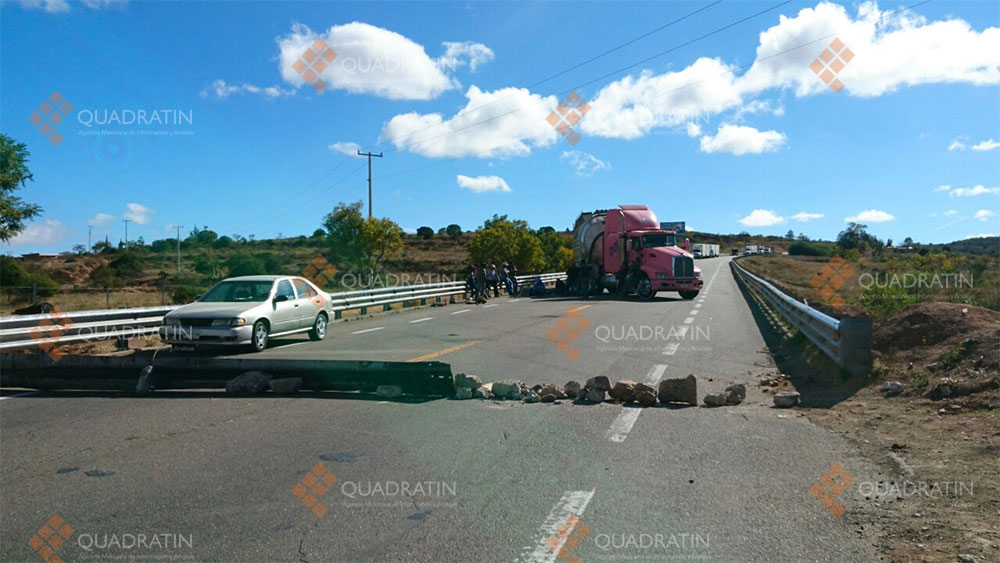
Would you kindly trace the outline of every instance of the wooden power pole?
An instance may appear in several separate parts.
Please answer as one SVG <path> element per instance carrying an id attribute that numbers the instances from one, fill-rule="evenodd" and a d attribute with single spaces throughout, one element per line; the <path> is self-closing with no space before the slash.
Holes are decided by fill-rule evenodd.
<path id="1" fill-rule="evenodd" d="M 370 220 L 373 216 L 372 211 L 372 164 L 371 157 L 383 158 L 383 153 L 374 154 L 370 152 L 362 153 L 359 149 L 358 154 L 360 156 L 368 156 L 368 204 L 368 216 Z"/>

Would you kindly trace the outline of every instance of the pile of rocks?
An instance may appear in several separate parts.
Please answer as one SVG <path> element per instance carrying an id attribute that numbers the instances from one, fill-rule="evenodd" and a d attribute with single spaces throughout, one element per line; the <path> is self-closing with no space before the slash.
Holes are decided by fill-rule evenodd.
<path id="1" fill-rule="evenodd" d="M 712 393 L 705 395 L 703 402 L 708 407 L 717 407 L 729 404 L 736 405 L 740 404 L 746 399 L 746 387 L 742 384 L 735 384 L 726 388 L 723 393 Z"/>

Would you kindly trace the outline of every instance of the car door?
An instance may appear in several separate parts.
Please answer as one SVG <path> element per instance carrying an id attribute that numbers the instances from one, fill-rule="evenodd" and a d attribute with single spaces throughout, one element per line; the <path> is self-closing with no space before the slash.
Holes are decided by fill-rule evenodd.
<path id="1" fill-rule="evenodd" d="M 291 282 L 289 279 L 281 279 L 277 283 L 273 304 L 272 321 L 272 333 L 279 333 L 299 329 L 301 307 Z M 280 297 L 284 297 L 284 300 L 279 300 Z"/>
<path id="2" fill-rule="evenodd" d="M 300 314 L 298 328 L 312 328 L 319 309 L 313 301 L 318 294 L 305 280 L 297 278 L 293 280 L 293 285 L 298 295 L 299 310 Z"/>

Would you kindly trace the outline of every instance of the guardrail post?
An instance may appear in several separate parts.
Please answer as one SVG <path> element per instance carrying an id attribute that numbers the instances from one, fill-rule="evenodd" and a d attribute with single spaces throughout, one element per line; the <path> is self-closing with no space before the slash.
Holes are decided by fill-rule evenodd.
<path id="1" fill-rule="evenodd" d="M 383 312 L 386 312 L 391 310 L 391 304 L 387 303 L 383 305 Z"/>
<path id="2" fill-rule="evenodd" d="M 868 317 L 846 317 L 841 317 L 839 329 L 840 337 L 839 343 L 841 360 L 841 366 L 853 376 L 866 376 L 871 373 L 873 360 L 871 351 L 872 339 L 872 319 Z"/>
<path id="3" fill-rule="evenodd" d="M 341 320 L 342 318 L 342 311 L 338 310 L 336 311 L 334 311 L 334 316 L 335 320 Z"/>

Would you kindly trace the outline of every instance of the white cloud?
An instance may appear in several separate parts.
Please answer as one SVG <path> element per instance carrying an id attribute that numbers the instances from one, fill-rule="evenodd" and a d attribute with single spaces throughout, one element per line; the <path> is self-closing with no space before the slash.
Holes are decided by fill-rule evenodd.
<path id="1" fill-rule="evenodd" d="M 46 219 L 43 223 L 33 223 L 26 226 L 24 230 L 10 240 L 8 244 L 12 246 L 35 245 L 44 246 L 53 245 L 61 242 L 67 233 L 67 229 L 62 223 L 57 220 Z"/>
<path id="2" fill-rule="evenodd" d="M 686 131 L 688 136 L 692 138 L 696 138 L 702 135 L 702 130 L 701 126 L 695 123 L 691 122 L 686 125 Z"/>
<path id="3" fill-rule="evenodd" d="M 971 147 L 972 151 L 981 151 L 979 152 L 995 150 L 1000 147 L 1000 142 L 993 140 L 992 138 L 982 141 Z"/>
<path id="4" fill-rule="evenodd" d="M 887 212 L 879 210 L 871 209 L 860 212 L 853 216 L 846 217 L 844 222 L 865 223 L 879 223 L 891 221 L 895 219 L 895 217 Z"/>
<path id="5" fill-rule="evenodd" d="M 545 119 L 558 102 L 554 96 L 543 97 L 521 88 L 506 88 L 486 93 L 473 85 L 466 93 L 468 103 L 453 116 L 446 119 L 439 113 L 421 114 L 414 112 L 394 116 L 383 129 L 379 139 L 391 141 L 397 149 L 403 149 L 428 157 L 465 157 L 472 156 L 482 158 L 520 156 L 530 154 L 532 147 L 549 146 L 558 139 L 558 133 Z"/>
<path id="6" fill-rule="evenodd" d="M 321 34 L 302 24 L 295 24 L 290 33 L 277 39 L 280 52 L 278 59 L 279 71 L 283 80 L 297 88 L 308 85 L 293 65 L 320 38 L 338 55 L 318 75 L 331 88 L 358 94 L 368 94 L 395 100 L 427 100 L 435 98 L 443 92 L 461 87 L 459 82 L 445 72 L 466 65 L 473 69 L 480 64 L 493 58 L 493 52 L 488 47 L 475 43 L 444 42 L 445 52 L 440 59 L 431 59 L 423 46 L 396 32 L 361 22 L 354 22 L 331 27 Z"/>
<path id="7" fill-rule="evenodd" d="M 773 88 L 792 88 L 799 97 L 831 91 L 808 66 L 826 46 L 827 40 L 800 47 L 814 40 L 828 36 L 836 36 L 856 55 L 838 75 L 851 96 L 870 97 L 892 92 L 903 86 L 937 83 L 963 83 L 983 85 L 1000 83 L 1000 28 L 991 27 L 979 32 L 962 20 L 953 18 L 931 22 L 910 10 L 888 15 L 897 8 L 882 11 L 874 1 L 858 4 L 856 17 L 851 17 L 844 6 L 822 1 L 813 8 L 804 8 L 793 17 L 779 16 L 779 23 L 761 33 L 756 62 L 740 79 L 740 93 L 754 93 Z"/>
<path id="8" fill-rule="evenodd" d="M 224 99 L 235 94 L 252 94 L 271 99 L 292 96 L 295 94 L 295 90 L 289 89 L 284 89 L 277 86 L 263 87 L 245 83 L 239 85 L 229 84 L 222 79 L 218 79 L 200 92 L 201 97 L 207 98 L 213 96 L 217 99 Z"/>
<path id="9" fill-rule="evenodd" d="M 958 214 L 957 210 L 951 209 L 943 212 L 943 215 L 946 216 L 950 217 L 955 216 Z"/>
<path id="10" fill-rule="evenodd" d="M 791 218 L 799 222 L 807 222 L 811 220 L 820 219 L 824 217 L 824 214 L 817 213 L 803 212 L 799 212 L 792 216 Z"/>
<path id="11" fill-rule="evenodd" d="M 982 234 L 977 234 L 973 235 L 973 234 L 966 235 L 965 239 L 984 238 L 990 238 L 995 237 L 998 235 L 991 233 L 980 233 Z"/>
<path id="12" fill-rule="evenodd" d="M 138 203 L 126 203 L 126 210 L 123 214 L 124 219 L 143 225 L 148 224 L 151 214 L 155 213 L 155 210 Z"/>
<path id="13" fill-rule="evenodd" d="M 505 180 L 497 176 L 485 176 L 471 177 L 463 175 L 457 175 L 457 183 L 459 187 L 470 190 L 475 193 L 483 193 L 493 191 L 509 192 L 512 191 Z"/>
<path id="14" fill-rule="evenodd" d="M 468 65 L 471 70 L 475 71 L 479 65 L 493 60 L 495 56 L 493 51 L 488 47 L 482 44 L 473 42 L 443 42 L 442 44 L 445 48 L 445 53 L 436 59 L 436 63 L 440 66 L 449 69 L 453 71 L 462 66 Z"/>
<path id="15" fill-rule="evenodd" d="M 585 177 L 589 176 L 602 169 L 611 169 L 610 163 L 599 159 L 589 153 L 578 151 L 564 151 L 560 158 L 570 163 L 574 167 L 577 176 Z"/>
<path id="16" fill-rule="evenodd" d="M 969 147 L 964 143 L 958 139 L 956 139 L 948 146 L 948 150 L 951 151 L 960 150 L 964 150 Z"/>
<path id="17" fill-rule="evenodd" d="M 735 155 L 752 154 L 757 154 L 776 151 L 785 144 L 786 138 L 784 134 L 776 131 L 760 131 L 755 128 L 747 126 L 724 124 L 719 129 L 715 136 L 706 135 L 700 138 L 700 151 L 708 153 L 726 153 Z"/>
<path id="18" fill-rule="evenodd" d="M 943 186 L 937 190 L 940 191 L 948 191 L 949 197 L 971 197 L 988 194 L 995 195 L 1000 194 L 1000 187 L 986 187 L 980 184 L 969 188 L 952 188 L 949 186 Z M 947 187 L 947 190 L 942 189 Z"/>
<path id="19" fill-rule="evenodd" d="M 98 213 L 87 222 L 87 225 L 90 226 L 103 227 L 108 225 L 116 218 L 112 215 L 107 213 Z"/>
<path id="20" fill-rule="evenodd" d="M 935 192 L 942 192 L 942 191 L 946 192 L 951 190 L 951 186 L 949 185 L 941 185 L 934 189 Z"/>
<path id="21" fill-rule="evenodd" d="M 40 9 L 50 13 L 57 13 L 70 11 L 70 6 L 67 0 L 21 0 L 20 3 L 23 8 L 30 9 Z"/>
<path id="22" fill-rule="evenodd" d="M 772 210 L 755 209 L 748 215 L 738 220 L 743 225 L 749 227 L 766 227 L 776 225 L 784 222 L 785 218 L 775 214 Z"/>
<path id="23" fill-rule="evenodd" d="M 333 152 L 353 156 L 359 156 L 357 153 L 361 148 L 358 143 L 350 142 L 337 142 L 332 144 L 328 148 Z"/>
<path id="24" fill-rule="evenodd" d="M 974 219 L 985 222 L 991 217 L 996 216 L 996 213 L 990 210 L 982 209 L 975 212 Z"/>

